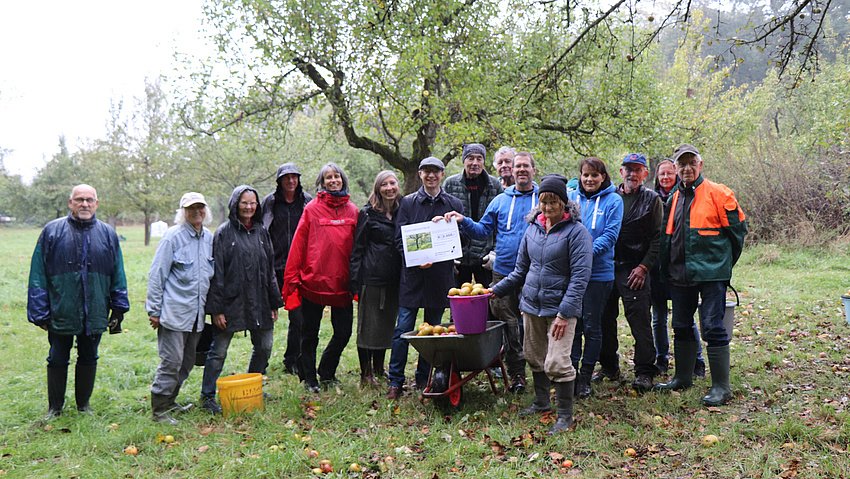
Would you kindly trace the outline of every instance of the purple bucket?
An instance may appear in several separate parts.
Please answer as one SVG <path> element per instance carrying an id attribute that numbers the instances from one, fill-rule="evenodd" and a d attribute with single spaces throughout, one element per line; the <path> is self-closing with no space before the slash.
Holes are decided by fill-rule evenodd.
<path id="1" fill-rule="evenodd" d="M 487 324 L 489 298 L 490 294 L 471 296 L 448 296 L 450 304 L 451 313 L 457 334 L 478 334 L 482 333 L 486 330 Z"/>

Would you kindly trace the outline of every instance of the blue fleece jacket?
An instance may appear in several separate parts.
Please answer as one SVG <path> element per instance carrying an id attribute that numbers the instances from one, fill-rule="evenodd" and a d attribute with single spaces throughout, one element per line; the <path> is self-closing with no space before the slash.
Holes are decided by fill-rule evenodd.
<path id="1" fill-rule="evenodd" d="M 516 190 L 516 185 L 509 187 L 502 193 L 496 196 L 487 207 L 479 222 L 475 222 L 465 216 L 460 226 L 471 239 L 485 239 L 496 229 L 496 244 L 494 250 L 496 254 L 493 270 L 504 276 L 509 275 L 514 269 L 521 240 L 529 224 L 524 217 L 538 205 L 538 188 L 534 183 L 532 191 L 521 192 Z"/>
<path id="2" fill-rule="evenodd" d="M 614 251 L 623 217 L 623 202 L 614 185 L 610 184 L 589 197 L 585 196 L 579 189 L 568 193 L 570 199 L 579 203 L 581 210 L 582 223 L 590 233 L 593 239 L 593 266 L 590 281 L 614 281 Z"/>

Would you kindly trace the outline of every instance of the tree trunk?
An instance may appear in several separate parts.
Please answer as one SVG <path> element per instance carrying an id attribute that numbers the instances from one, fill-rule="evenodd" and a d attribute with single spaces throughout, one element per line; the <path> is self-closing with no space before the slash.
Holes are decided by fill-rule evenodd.
<path id="1" fill-rule="evenodd" d="M 113 228 L 114 229 L 116 228 L 118 216 L 116 215 L 107 215 L 107 224 Z"/>
<path id="2" fill-rule="evenodd" d="M 144 245 L 147 246 L 150 244 L 151 230 L 150 225 L 151 223 L 150 214 L 148 211 L 144 211 L 144 226 L 145 230 L 144 241 Z"/>

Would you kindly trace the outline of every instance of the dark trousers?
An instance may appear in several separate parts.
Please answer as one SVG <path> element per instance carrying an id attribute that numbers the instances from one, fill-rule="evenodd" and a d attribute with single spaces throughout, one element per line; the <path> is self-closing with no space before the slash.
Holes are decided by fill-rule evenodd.
<path id="1" fill-rule="evenodd" d="M 335 375 L 342 354 L 352 334 L 353 320 L 353 304 L 343 307 L 331 307 L 331 322 L 333 329 L 333 334 L 322 355 L 318 368 L 319 379 L 328 381 L 336 379 Z M 316 358 L 321 320 L 325 306 L 314 303 L 303 297 L 301 308 L 304 320 L 301 335 L 300 371 L 306 384 L 316 384 Z"/>
<path id="2" fill-rule="evenodd" d="M 601 319 L 602 333 L 602 347 L 599 358 L 600 366 L 604 369 L 611 371 L 619 368 L 618 350 L 619 346 L 617 330 L 617 321 L 619 314 L 619 301 L 622 297 L 624 315 L 629 325 L 635 342 L 634 362 L 635 366 L 635 375 L 655 376 L 659 371 L 654 364 L 656 356 L 652 330 L 650 282 L 648 275 L 642 289 L 632 291 L 627 284 L 630 269 L 616 270 L 614 285 L 606 303 Z"/>
<path id="3" fill-rule="evenodd" d="M 50 345 L 49 354 L 47 359 L 48 367 L 53 368 L 67 368 L 70 362 L 70 353 L 76 338 L 77 357 L 77 365 L 84 365 L 88 366 L 97 364 L 99 343 L 102 336 L 101 334 L 95 334 L 88 336 L 84 334 L 72 335 L 64 335 L 58 334 L 48 331 L 48 340 Z"/>
<path id="4" fill-rule="evenodd" d="M 288 322 L 288 328 L 286 349 L 284 353 L 283 360 L 284 366 L 290 368 L 298 366 L 301 350 L 301 338 L 303 323 L 303 315 L 300 307 L 287 312 Z M 283 281 L 284 270 L 275 270 L 278 285 L 282 287 Z"/>
<path id="5" fill-rule="evenodd" d="M 688 341 L 698 341 L 699 337 L 694 334 L 693 323 L 697 308 L 701 307 L 702 316 L 701 321 L 702 338 L 707 344 L 708 348 L 724 347 L 729 344 L 728 335 L 723 323 L 726 304 L 726 281 L 712 281 L 710 282 L 700 282 L 693 286 L 670 286 L 672 302 L 672 325 L 676 339 Z M 702 305 L 698 306 L 701 298 Z"/>

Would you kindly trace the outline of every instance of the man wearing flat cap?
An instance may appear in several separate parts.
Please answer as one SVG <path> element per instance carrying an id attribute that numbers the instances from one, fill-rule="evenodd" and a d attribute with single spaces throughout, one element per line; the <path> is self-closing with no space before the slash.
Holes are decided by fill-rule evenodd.
<path id="1" fill-rule="evenodd" d="M 706 406 L 718 406 L 731 399 L 729 338 L 722 321 L 725 315 L 726 291 L 731 279 L 733 267 L 741 255 L 747 230 L 744 213 L 739 206 L 734 194 L 728 187 L 705 179 L 702 175 L 703 161 L 696 147 L 689 144 L 683 144 L 675 149 L 672 158 L 682 182 L 668 200 L 663 221 L 660 254 L 662 278 L 670 285 L 672 304 L 672 326 L 674 331 L 675 375 L 670 382 L 656 385 L 656 390 L 664 391 L 685 389 L 691 387 L 699 340 L 694 335 L 692 325 L 694 314 L 699 306 L 702 313 L 702 335 L 707 344 L 706 350 L 713 384 L 701 401 Z"/>
<path id="2" fill-rule="evenodd" d="M 157 369 L 151 391 L 151 403 L 154 421 L 175 425 L 178 421 L 170 415 L 170 411 L 190 409 L 193 405 L 179 406 L 176 402 L 181 386 L 194 367 L 196 348 L 204 327 L 206 299 L 214 269 L 212 252 L 213 234 L 202 225 L 210 223 L 211 213 L 203 195 L 194 191 L 182 195 L 175 217 L 175 225 L 167 230 L 158 244 L 149 272 L 146 307 L 151 327 L 157 331 L 157 345 L 161 361 Z"/>
<path id="3" fill-rule="evenodd" d="M 653 387 L 653 377 L 659 372 L 655 364 L 655 349 L 653 340 L 650 309 L 651 301 L 648 274 L 656 261 L 659 245 L 661 223 L 663 215 L 663 205 L 657 193 L 644 187 L 643 182 L 648 176 L 647 162 L 644 154 L 632 153 L 624 157 L 619 171 L 624 181 L 616 190 L 623 200 L 623 218 L 614 253 L 614 285 L 601 316 L 602 334 L 602 347 L 599 358 L 601 370 L 592 377 L 595 381 L 606 377 L 613 379 L 619 378 L 619 368 L 617 319 L 619 314 L 619 301 L 622 297 L 624 313 L 635 341 L 633 389 L 643 393 Z"/>
<path id="4" fill-rule="evenodd" d="M 403 264 L 399 292 L 399 314 L 393 336 L 389 368 L 390 386 L 387 395 L 387 399 L 398 399 L 401 395 L 405 380 L 404 370 L 407 362 L 408 344 L 400 335 L 414 330 L 418 310 L 424 307 L 424 320 L 430 324 L 440 324 L 445 309 L 448 305 L 447 292 L 454 285 L 453 260 L 449 260 L 409 267 Z M 451 211 L 463 212 L 463 206 L 458 199 L 448 194 L 440 185 L 444 175 L 444 164 L 434 156 L 421 160 L 418 171 L 422 184 L 419 190 L 403 198 L 396 214 L 396 247 L 403 256 L 401 226 L 431 221 L 436 217 L 441 217 Z M 417 388 L 424 388 L 429 372 L 430 366 L 424 358 L 420 357 L 415 377 Z"/>
<path id="5" fill-rule="evenodd" d="M 476 222 L 480 221 L 487 207 L 496 196 L 504 191 L 499 178 L 490 176 L 484 169 L 486 150 L 484 146 L 478 143 L 465 144 L 462 151 L 463 171 L 446 179 L 442 186 L 446 192 L 460 200 L 465 212 L 465 216 Z M 460 287 L 464 282 L 476 282 L 488 286 L 492 281 L 492 261 L 490 253 L 495 247 L 495 234 L 491 233 L 484 238 L 471 240 L 468 245 L 463 245 L 463 255 L 457 268 L 457 274 L 455 280 L 456 286 Z M 475 281 L 471 281 L 474 275 Z M 489 265 L 489 269 L 484 265 Z"/>

